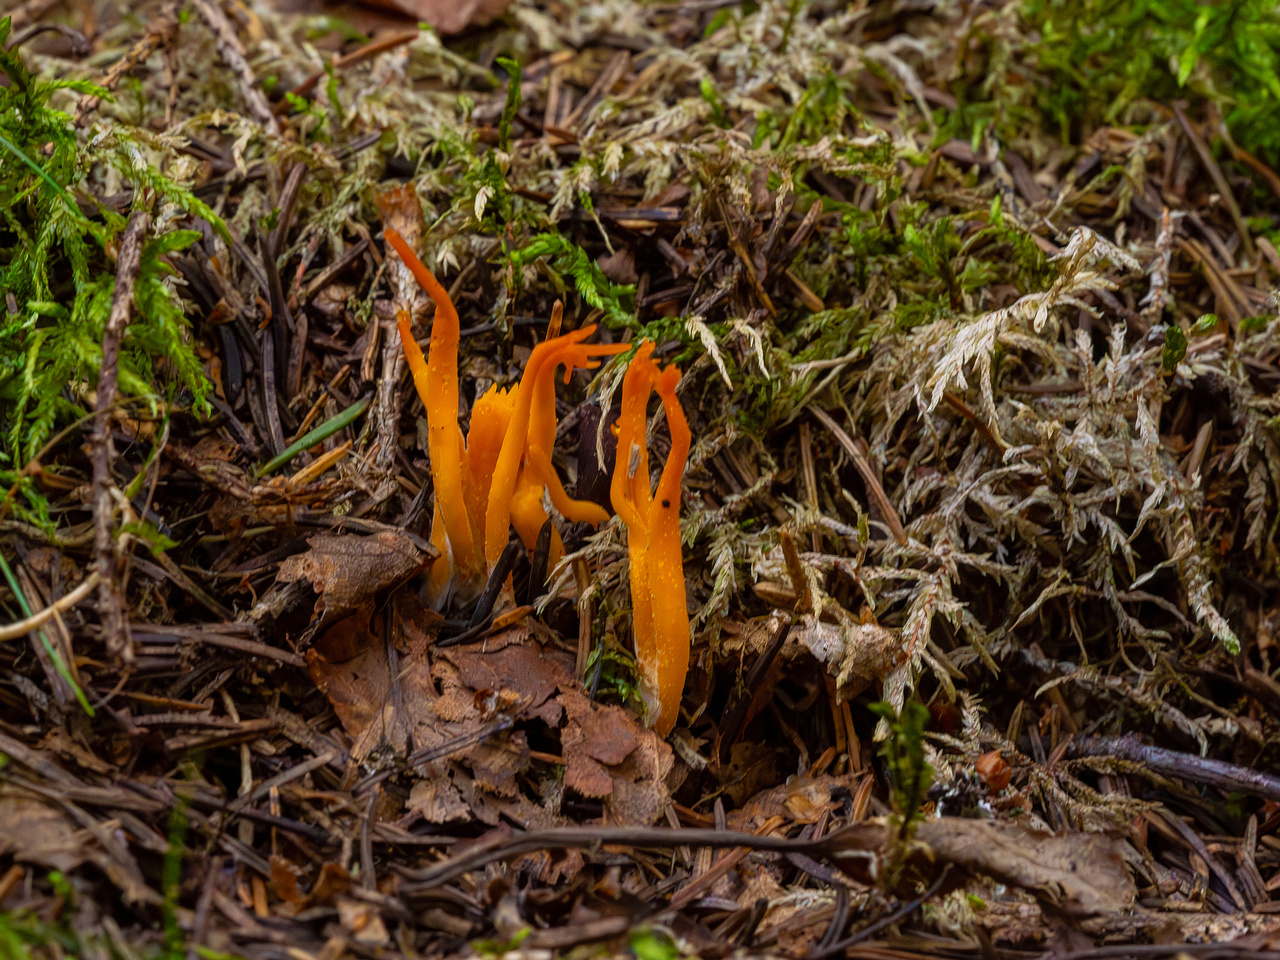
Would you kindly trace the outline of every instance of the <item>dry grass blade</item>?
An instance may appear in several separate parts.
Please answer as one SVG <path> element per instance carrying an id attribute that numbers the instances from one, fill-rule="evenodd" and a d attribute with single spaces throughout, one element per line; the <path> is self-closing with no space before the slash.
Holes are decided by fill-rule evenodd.
<path id="1" fill-rule="evenodd" d="M 854 441 L 836 422 L 831 416 L 821 409 L 814 407 L 810 411 L 827 429 L 850 458 L 865 483 L 868 492 L 893 536 L 901 546 L 905 544 L 907 538 L 905 529 L 897 512 L 890 502 L 878 476 L 870 463 Z"/>

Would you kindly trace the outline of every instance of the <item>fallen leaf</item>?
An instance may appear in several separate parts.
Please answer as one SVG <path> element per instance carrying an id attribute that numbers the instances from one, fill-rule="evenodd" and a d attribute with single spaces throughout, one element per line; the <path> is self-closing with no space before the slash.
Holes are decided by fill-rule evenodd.
<path id="1" fill-rule="evenodd" d="M 410 638 L 403 650 L 396 649 L 397 669 L 392 674 L 387 643 L 383 639 L 383 617 L 367 606 L 325 630 L 307 651 L 308 671 L 315 685 L 327 695 L 352 742 L 351 753 L 354 760 L 363 761 L 376 751 L 403 757 L 407 752 L 438 747 L 470 734 L 482 724 L 471 693 L 459 697 L 456 712 L 436 710 L 438 697 L 426 651 L 442 621 L 437 613 L 423 609 L 414 596 L 395 596 L 390 616 L 398 635 Z"/>
<path id="2" fill-rule="evenodd" d="M 362 945 L 379 947 L 388 945 L 390 940 L 385 924 L 375 906 L 371 904 L 346 898 L 339 898 L 336 903 L 339 919 L 343 927 L 353 935 L 354 940 Z"/>
<path id="3" fill-rule="evenodd" d="M 615 283 L 627 285 L 638 283 L 634 252 L 628 248 L 623 248 L 611 255 L 598 258 L 598 265 L 606 278 Z"/>
<path id="4" fill-rule="evenodd" d="M 439 654 L 458 668 L 461 681 L 473 690 L 511 690 L 520 696 L 526 714 L 539 717 L 553 727 L 559 723 L 561 713 L 559 705 L 551 701 L 548 709 L 542 709 L 558 689 L 571 685 L 575 664 L 574 656 L 563 650 L 541 644 L 531 636 L 528 627 L 516 627 L 478 644 L 447 648 Z"/>
<path id="5" fill-rule="evenodd" d="M 796 777 L 781 785 L 762 791 L 749 799 L 741 808 L 730 812 L 728 816 L 729 829 L 738 831 L 753 832 L 774 816 L 799 824 L 816 823 L 825 811 L 831 807 L 837 794 L 847 797 L 851 796 L 860 778 L 860 774 L 850 773 L 841 776 L 825 775 L 815 777 L 804 775 Z"/>
<path id="6" fill-rule="evenodd" d="M 3 795 L 0 799 L 0 855 L 8 854 L 18 861 L 38 864 L 67 873 L 92 858 L 90 850 L 73 824 L 64 813 L 37 800 L 19 796 Z"/>
<path id="7" fill-rule="evenodd" d="M 1015 823 L 952 817 L 921 821 L 915 838 L 931 847 L 939 858 L 1000 881 L 1027 889 L 1072 917 L 1086 917 L 1128 910 L 1136 896 L 1136 888 L 1125 867 L 1121 838 L 1104 834 L 1075 832 L 1052 834 L 1033 831 Z"/>
<path id="8" fill-rule="evenodd" d="M 278 898 L 295 908 L 301 908 L 305 903 L 307 898 L 301 891 L 298 885 L 296 871 L 292 863 L 282 856 L 273 854 L 269 860 L 271 884 Z"/>
<path id="9" fill-rule="evenodd" d="M 490 792 L 508 798 L 515 798 L 519 793 L 517 775 L 527 769 L 530 763 L 530 756 L 525 732 L 516 731 L 496 743 L 482 743 L 469 750 L 468 759 L 477 785 Z"/>
<path id="10" fill-rule="evenodd" d="M 407 814 L 400 826 L 407 828 L 419 819 L 434 824 L 442 824 L 453 821 L 466 821 L 470 815 L 470 809 L 459 790 L 448 777 L 436 777 L 417 781 L 411 790 L 407 805 Z"/>
<path id="11" fill-rule="evenodd" d="M 853 696 L 882 679 L 905 658 L 901 643 L 894 632 L 875 624 L 828 624 L 810 615 L 805 615 L 798 620 L 791 633 L 791 638 L 804 646 L 813 656 L 826 665 L 846 696 Z"/>
<path id="12" fill-rule="evenodd" d="M 320 875 L 313 886 L 308 898 L 308 903 L 312 905 L 328 905 L 337 897 L 349 890 L 351 885 L 351 879 L 348 873 L 343 867 L 336 863 L 329 862 L 324 864 L 321 869 Z"/>
<path id="13" fill-rule="evenodd" d="M 735 806 L 742 806 L 752 797 L 778 783 L 781 778 L 778 774 L 778 748 L 762 742 L 740 741 L 731 747 L 728 764 L 723 768 L 720 777 L 724 790 Z"/>
<path id="14" fill-rule="evenodd" d="M 670 800 L 669 776 L 673 773 L 674 757 L 670 746 L 653 732 L 639 726 L 633 718 L 619 707 L 594 703 L 577 690 L 571 688 L 562 691 L 557 699 L 565 708 L 567 720 L 561 735 L 562 754 L 565 760 L 565 785 L 585 797 L 605 800 L 605 821 L 620 824 L 652 824 L 664 815 Z"/>
<path id="15" fill-rule="evenodd" d="M 565 760 L 565 784 L 585 797 L 600 800 L 613 794 L 613 779 L 603 763 L 591 754 L 589 745 L 603 734 L 604 726 L 625 725 L 631 719 L 617 706 L 602 707 L 593 703 L 575 689 L 560 693 L 558 700 L 565 708 L 569 720 L 561 736 L 562 754 Z"/>
<path id="16" fill-rule="evenodd" d="M 979 776 L 993 792 L 1003 791 L 1010 783 L 1012 770 L 1008 762 L 1004 760 L 999 749 L 981 755 L 975 762 L 975 769 Z"/>
<path id="17" fill-rule="evenodd" d="M 1122 837 L 1099 833 L 1067 832 L 1056 834 L 1032 830 L 1016 822 L 950 817 L 925 819 L 918 824 L 914 839 L 920 846 L 922 868 L 933 873 L 941 863 L 951 863 L 966 870 L 1027 891 L 1053 906 L 1061 914 L 1076 920 L 1124 912 L 1131 907 L 1138 891 L 1125 866 Z M 832 836 L 832 860 L 863 882 L 868 857 L 883 854 L 886 836 L 885 819 L 877 818 L 845 828 Z"/>
<path id="18" fill-rule="evenodd" d="M 336 618 L 355 610 L 381 592 L 404 581 L 424 567 L 428 559 L 415 545 L 408 535 L 398 531 L 382 531 L 371 536 L 347 535 L 319 535 L 308 539 L 309 551 L 284 559 L 277 576 L 278 581 L 288 583 L 301 579 L 307 581 L 320 596 L 315 609 L 316 617 Z"/>
<path id="19" fill-rule="evenodd" d="M 640 743 L 622 764 L 611 768 L 614 778 L 613 796 L 605 805 L 605 820 L 620 825 L 651 825 L 664 816 L 671 801 L 668 779 L 674 769 L 674 755 L 669 745 L 651 730 L 637 728 Z"/>
<path id="20" fill-rule="evenodd" d="M 469 26 L 484 26 L 503 14 L 511 0 L 456 0 L 450 3 L 443 0 L 362 0 L 363 4 L 373 8 L 393 11 L 430 24 L 439 34 L 448 35 L 460 33 Z"/>

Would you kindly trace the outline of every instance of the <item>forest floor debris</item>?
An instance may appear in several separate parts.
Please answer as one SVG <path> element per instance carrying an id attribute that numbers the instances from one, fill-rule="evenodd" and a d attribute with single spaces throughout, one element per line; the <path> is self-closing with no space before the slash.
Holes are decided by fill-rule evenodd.
<path id="1" fill-rule="evenodd" d="M 1124 17 L 1104 3 L 550 2 L 384 3 L 437 24 L 306 2 L 27 2 L 0 29 L 0 280 L 1 570 L 0 685 L 0 955 L 325 960 L 433 956 L 833 957 L 1269 957 L 1280 949 L 1280 781 L 1275 774 L 1280 698 L 1280 309 L 1280 21 L 1271 5 L 1157 3 Z M 625 525 L 563 522 L 529 550 L 514 539 L 486 580 L 436 611 L 426 572 L 441 558 L 426 419 L 405 364 L 396 314 L 425 346 L 436 308 L 382 238 L 390 227 L 424 260 L 458 309 L 458 414 L 465 433 L 478 397 L 517 384 L 551 317 L 622 352 L 556 388 L 552 468 L 577 498 L 609 507 L 623 375 L 641 340 L 684 373 L 676 389 L 693 437 L 678 506 L 693 650 L 675 729 L 665 738 L 641 723 Z M 646 443 L 655 477 L 672 451 L 671 431 L 655 403 Z"/>

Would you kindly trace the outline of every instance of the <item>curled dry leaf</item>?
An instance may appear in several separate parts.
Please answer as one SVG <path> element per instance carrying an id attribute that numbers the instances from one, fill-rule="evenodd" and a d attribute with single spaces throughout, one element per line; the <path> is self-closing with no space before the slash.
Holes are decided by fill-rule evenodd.
<path id="1" fill-rule="evenodd" d="M 379 913 L 377 907 L 369 903 L 347 898 L 339 898 L 336 903 L 339 919 L 342 925 L 352 936 L 355 942 L 365 947 L 385 947 L 391 942 L 386 926 Z"/>
<path id="2" fill-rule="evenodd" d="M 96 838 L 87 831 L 79 830 L 66 813 L 35 798 L 0 790 L 0 857 L 11 855 L 15 861 L 36 864 L 67 873 L 87 862 L 96 866 L 119 888 L 126 902 L 158 904 L 161 898 L 148 887 L 131 853 L 122 845 L 104 840 L 101 830 Z"/>
<path id="3" fill-rule="evenodd" d="M 321 535 L 308 539 L 310 548 L 307 552 L 288 558 L 282 563 L 277 578 L 280 582 L 290 583 L 300 579 L 306 580 L 321 597 L 316 604 L 316 615 L 333 619 L 355 610 L 384 590 L 402 582 L 423 568 L 430 558 L 416 546 L 408 535 L 397 531 L 383 531 L 371 536 L 349 535 Z"/>
<path id="4" fill-rule="evenodd" d="M 951 817 L 929 818 L 919 822 L 914 839 L 921 847 L 917 866 L 932 874 L 943 864 L 950 863 L 971 873 L 1022 888 L 1073 920 L 1116 915 L 1131 908 L 1137 890 L 1125 866 L 1123 837 L 1099 833 L 1069 832 L 1054 834 L 1032 830 L 1014 822 Z M 886 821 L 881 817 L 849 827 L 832 836 L 833 860 L 858 880 L 875 879 L 865 872 L 868 858 L 883 855 L 886 837 Z"/>
<path id="5" fill-rule="evenodd" d="M 1130 908 L 1137 890 L 1127 871 L 1122 850 L 1123 838 L 1103 834 L 1075 832 L 1056 834 L 1036 832 L 1015 823 L 947 817 L 921 822 L 915 838 L 931 847 L 939 858 L 1003 882 L 1022 887 L 1054 905 L 1066 915 L 1078 918 L 1116 913 Z"/>
<path id="6" fill-rule="evenodd" d="M 975 769 L 979 776 L 993 792 L 998 792 L 1003 790 L 1010 784 L 1012 769 L 999 750 L 994 750 L 980 756 L 975 763 Z"/>
<path id="7" fill-rule="evenodd" d="M 634 252 L 629 248 L 623 248 L 610 255 L 599 257 L 598 264 L 601 270 L 608 279 L 615 283 L 622 284 L 634 284 L 638 282 L 638 275 L 636 269 Z"/>
<path id="8" fill-rule="evenodd" d="M 753 832 L 772 817 L 780 817 L 785 821 L 801 824 L 815 823 L 842 798 L 850 797 L 860 778 L 860 774 L 851 773 L 840 776 L 826 775 L 816 776 L 800 775 L 776 787 L 762 791 L 751 798 L 741 809 L 729 812 L 728 825 L 732 830 Z"/>
<path id="9" fill-rule="evenodd" d="M 792 639 L 799 642 L 815 657 L 826 666 L 846 695 L 853 696 L 882 679 L 904 660 L 905 655 L 898 637 L 894 632 L 876 624 L 858 623 L 829 624 L 807 614 L 798 620 L 791 633 Z"/>

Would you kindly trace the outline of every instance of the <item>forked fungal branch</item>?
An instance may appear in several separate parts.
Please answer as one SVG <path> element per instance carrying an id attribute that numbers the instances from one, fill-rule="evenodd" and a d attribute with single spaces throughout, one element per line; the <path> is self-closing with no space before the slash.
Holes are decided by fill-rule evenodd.
<path id="1" fill-rule="evenodd" d="M 646 720 L 661 736 L 669 733 L 677 720 L 690 654 L 690 635 L 679 525 L 680 489 L 691 441 L 689 426 L 675 392 L 681 373 L 674 365 L 661 370 L 652 359 L 653 342 L 643 340 L 624 377 L 622 405 L 617 430 L 617 452 L 611 486 L 611 503 L 627 527 L 635 651 L 641 674 L 640 690 L 646 707 Z M 655 491 L 651 491 L 646 435 L 646 406 L 651 392 L 657 390 L 666 414 L 672 444 Z"/>

